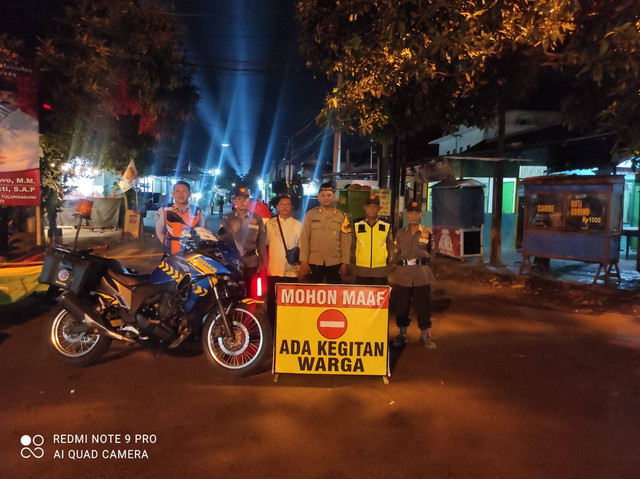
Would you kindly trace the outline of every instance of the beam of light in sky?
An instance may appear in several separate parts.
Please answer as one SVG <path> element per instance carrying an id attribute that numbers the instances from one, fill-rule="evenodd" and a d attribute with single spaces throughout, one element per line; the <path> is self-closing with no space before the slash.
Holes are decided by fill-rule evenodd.
<path id="1" fill-rule="evenodd" d="M 274 160 L 276 163 L 281 159 L 273 157 L 275 145 L 282 141 L 282 136 L 281 132 L 282 128 L 281 123 L 281 119 L 283 108 L 284 93 L 288 90 L 288 74 L 283 81 L 279 92 L 277 106 L 273 117 L 270 135 L 264 158 L 260 176 L 264 177 L 271 167 L 271 164 Z M 285 150 L 285 155 L 287 154 L 287 150 Z"/>
<path id="2" fill-rule="evenodd" d="M 316 164 L 314 169 L 314 173 L 311 181 L 314 182 L 318 179 L 320 171 L 322 170 L 321 166 L 325 159 L 325 157 L 328 153 L 328 151 L 332 150 L 333 144 L 333 135 L 328 134 L 332 130 L 328 127 L 324 129 L 327 134 L 323 135 L 321 143 L 317 153 L 317 159 Z M 307 211 L 310 198 L 309 196 L 303 196 L 303 201 L 302 214 Z"/>
<path id="3" fill-rule="evenodd" d="M 200 96 L 195 112 L 196 118 L 185 130 L 176 171 L 185 171 L 188 163 L 206 171 L 220 167 L 223 176 L 235 171 L 240 177 L 251 172 L 265 177 L 270 171 L 272 164 L 287 155 L 285 135 L 291 135 L 299 139 L 292 151 L 303 153 L 293 157 L 295 164 L 299 164 L 312 150 L 309 129 L 298 138 L 297 134 L 301 125 L 312 124 L 323 99 L 325 86 L 311 80 L 311 73 L 306 70 L 298 49 L 292 2 L 279 0 L 236 0 L 232 1 L 194 0 L 189 2 L 176 2 L 177 16 L 185 25 L 185 39 L 190 64 L 194 67 L 194 80 Z M 308 143 L 310 147 L 300 150 L 299 145 Z M 230 147 L 222 148 L 221 143 L 229 143 Z"/>
<path id="4" fill-rule="evenodd" d="M 179 171 L 182 169 L 186 170 L 186 165 L 188 164 L 188 160 L 186 158 L 188 155 L 190 140 L 191 124 L 187 122 L 180 146 L 180 150 L 178 155 L 178 159 L 174 169 L 173 176 L 178 176 Z M 155 162 L 154 163 L 154 169 L 155 167 Z"/>

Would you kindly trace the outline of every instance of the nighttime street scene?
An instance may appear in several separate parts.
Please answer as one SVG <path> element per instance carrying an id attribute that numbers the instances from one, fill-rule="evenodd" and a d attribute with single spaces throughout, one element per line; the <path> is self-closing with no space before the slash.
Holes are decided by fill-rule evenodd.
<path id="1" fill-rule="evenodd" d="M 640 1 L 624 0 L 5 0 L 0 5 L 0 458 L 3 478 L 263 478 L 494 478 L 638 479 L 640 464 Z"/>

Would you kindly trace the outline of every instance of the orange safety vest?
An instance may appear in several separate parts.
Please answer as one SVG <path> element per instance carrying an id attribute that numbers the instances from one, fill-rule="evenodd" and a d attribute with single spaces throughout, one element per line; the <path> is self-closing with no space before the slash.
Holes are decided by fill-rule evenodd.
<path id="1" fill-rule="evenodd" d="M 189 227 L 193 228 L 199 224 L 202 213 L 201 210 L 196 206 L 191 206 L 183 213 L 176 209 L 173 204 L 164 209 L 165 217 L 165 225 L 167 232 L 164 243 L 165 247 L 165 253 L 169 255 L 175 254 L 181 251 L 181 245 L 180 240 L 184 228 Z M 167 220 L 167 211 L 174 211 L 186 224 L 186 226 L 178 222 L 171 222 Z"/>

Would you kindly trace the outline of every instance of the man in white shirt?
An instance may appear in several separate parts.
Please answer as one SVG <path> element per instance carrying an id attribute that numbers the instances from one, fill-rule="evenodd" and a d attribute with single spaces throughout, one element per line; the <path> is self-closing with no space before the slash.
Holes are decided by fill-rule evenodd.
<path id="1" fill-rule="evenodd" d="M 285 242 L 287 250 L 299 246 L 302 223 L 292 217 L 293 208 L 292 199 L 288 196 L 281 196 L 276 205 L 278 215 L 266 222 L 267 240 L 269 251 L 267 303 L 269 316 L 273 324 L 275 318 L 276 304 L 275 287 L 276 283 L 297 283 L 299 264 L 289 264 L 286 257 Z"/>

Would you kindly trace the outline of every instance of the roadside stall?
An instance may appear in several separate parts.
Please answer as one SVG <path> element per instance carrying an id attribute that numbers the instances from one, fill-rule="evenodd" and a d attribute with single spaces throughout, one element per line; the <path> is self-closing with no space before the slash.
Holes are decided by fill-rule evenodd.
<path id="1" fill-rule="evenodd" d="M 523 261 L 519 273 L 526 273 L 532 270 L 531 257 L 570 260 L 597 263 L 599 266 L 593 282 L 601 279 L 607 281 L 613 274 L 620 282 L 619 263 L 623 204 L 624 176 L 600 176 L 554 175 L 550 176 L 529 178 L 522 181 L 524 186 L 525 204 L 523 236 Z"/>
<path id="2" fill-rule="evenodd" d="M 435 250 L 438 254 L 462 260 L 469 257 L 479 257 L 482 261 L 483 255 L 482 235 L 484 219 L 484 184 L 469 178 L 468 180 L 452 180 L 439 183 L 432 187 L 432 202 L 434 242 Z"/>
<path id="3" fill-rule="evenodd" d="M 123 200 L 120 196 L 119 198 L 91 198 L 93 206 L 91 221 L 91 227 L 96 228 L 117 228 L 119 225 L 119 220 L 123 204 Z M 62 210 L 58 215 L 58 226 L 72 226 L 76 227 L 78 223 L 77 217 L 75 214 L 80 199 L 74 199 L 72 200 L 65 200 L 62 206 Z"/>

